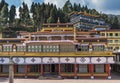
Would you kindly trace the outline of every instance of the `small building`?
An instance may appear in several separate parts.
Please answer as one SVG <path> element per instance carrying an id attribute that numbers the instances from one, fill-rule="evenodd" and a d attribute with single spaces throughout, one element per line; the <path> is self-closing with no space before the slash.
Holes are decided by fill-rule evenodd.
<path id="1" fill-rule="evenodd" d="M 116 29 L 118 30 L 106 30 L 100 31 L 100 37 L 104 37 L 107 38 L 108 48 L 108 50 L 115 51 L 116 51 L 120 49 L 120 30 Z"/>

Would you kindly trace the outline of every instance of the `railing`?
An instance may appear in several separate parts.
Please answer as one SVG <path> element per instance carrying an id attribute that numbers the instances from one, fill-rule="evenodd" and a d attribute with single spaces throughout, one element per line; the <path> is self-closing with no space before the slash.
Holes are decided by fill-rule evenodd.
<path id="1" fill-rule="evenodd" d="M 106 51 L 96 52 L 92 52 L 86 51 L 88 52 L 85 51 L 83 52 L 49 52 L 47 53 L 43 52 L 45 53 L 41 52 L 0 52 L 0 56 L 42 56 L 40 57 L 45 56 L 49 56 L 47 57 L 51 56 L 55 56 L 57 57 L 60 56 L 64 56 L 62 57 L 67 56 L 116 56 L 112 54 L 114 53 L 111 51 Z"/>

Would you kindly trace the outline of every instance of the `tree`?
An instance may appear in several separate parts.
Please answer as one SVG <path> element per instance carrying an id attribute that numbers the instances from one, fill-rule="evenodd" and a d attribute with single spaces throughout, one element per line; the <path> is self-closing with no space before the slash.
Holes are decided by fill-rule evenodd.
<path id="1" fill-rule="evenodd" d="M 8 3 L 5 2 L 5 0 L 1 0 L 0 5 L 0 11 L 1 11 L 4 5 Z"/>
<path id="2" fill-rule="evenodd" d="M 66 23 L 65 15 L 63 11 L 61 11 L 63 10 L 59 8 L 58 11 L 58 16 L 61 23 Z"/>
<path id="3" fill-rule="evenodd" d="M 89 13 L 89 11 L 87 5 L 84 7 L 84 11 L 87 13 Z"/>
<path id="4" fill-rule="evenodd" d="M 50 13 L 50 17 L 49 17 L 47 22 L 50 23 L 55 23 L 55 19 L 54 16 L 55 18 L 54 12 L 55 14 L 55 10 L 53 8 Z"/>
<path id="5" fill-rule="evenodd" d="M 29 25 L 30 19 L 30 17 L 29 12 L 30 14 L 28 7 L 26 3 L 23 8 L 24 8 L 24 21 L 25 25 Z"/>
<path id="6" fill-rule="evenodd" d="M 5 4 L 2 9 L 0 13 L 1 23 L 5 25 L 6 23 L 7 25 L 8 19 L 8 4 Z"/>
<path id="7" fill-rule="evenodd" d="M 72 12 L 72 5 L 70 1 L 71 0 L 67 0 L 69 1 L 66 1 L 65 6 L 64 4 L 63 9 L 64 13 L 68 14 L 68 13 Z"/>
<path id="8" fill-rule="evenodd" d="M 19 13 L 20 18 L 20 22 L 23 24 L 28 25 L 30 21 L 30 17 L 29 13 L 30 13 L 28 8 L 27 3 L 26 5 L 23 1 L 22 5 L 23 6 L 19 8 L 20 15 Z"/>
<path id="9" fill-rule="evenodd" d="M 46 24 L 48 17 L 49 19 L 50 15 L 51 7 L 49 3 L 47 5 L 46 3 L 45 12 L 45 21 L 44 21 Z"/>
<path id="10" fill-rule="evenodd" d="M 15 21 L 16 11 L 16 7 L 13 5 L 12 5 L 9 12 L 9 22 L 10 24 L 14 22 Z"/>
<path id="11" fill-rule="evenodd" d="M 80 12 L 81 10 L 81 5 L 79 4 L 74 3 L 73 10 L 73 11 L 77 11 Z"/>
<path id="12" fill-rule="evenodd" d="M 118 17 L 116 15 L 113 20 L 112 27 L 111 25 L 112 29 L 120 29 Z"/>

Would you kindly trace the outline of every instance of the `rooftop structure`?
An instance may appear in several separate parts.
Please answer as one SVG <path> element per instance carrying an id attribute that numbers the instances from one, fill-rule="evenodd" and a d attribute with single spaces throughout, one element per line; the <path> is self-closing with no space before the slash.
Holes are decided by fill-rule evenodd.
<path id="1" fill-rule="evenodd" d="M 109 30 L 109 26 L 105 23 L 105 21 L 98 16 L 85 13 L 81 12 L 73 12 L 69 14 L 70 16 L 70 20 L 71 22 L 74 26 L 75 27 L 79 30 L 81 30 L 88 31 L 93 29 L 97 26 L 99 26 L 100 30 L 105 30 L 107 26 Z"/>

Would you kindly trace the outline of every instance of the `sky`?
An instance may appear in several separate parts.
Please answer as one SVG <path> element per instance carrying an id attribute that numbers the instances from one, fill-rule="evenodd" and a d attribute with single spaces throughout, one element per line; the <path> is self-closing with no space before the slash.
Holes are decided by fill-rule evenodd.
<path id="1" fill-rule="evenodd" d="M 100 12 L 106 13 L 107 14 L 111 14 L 120 15 L 120 0 L 70 0 L 72 4 L 75 3 L 80 3 L 82 5 L 87 5 L 89 9 L 90 8 L 93 8 Z M 24 3 L 28 4 L 29 9 L 30 7 L 32 3 L 32 2 L 36 2 L 37 4 L 37 2 L 44 3 L 42 2 L 49 3 L 47 2 L 52 3 L 57 5 L 57 7 L 63 7 L 63 6 L 67 0 L 4 0 L 9 4 L 9 8 L 11 5 L 15 5 L 17 9 L 17 18 L 19 14 L 18 10 L 22 3 L 22 2 L 26 2 Z"/>

